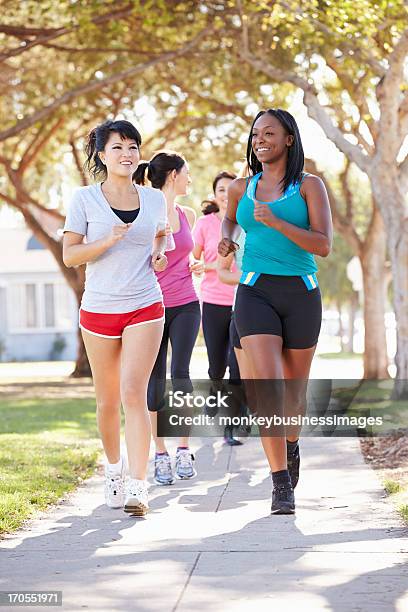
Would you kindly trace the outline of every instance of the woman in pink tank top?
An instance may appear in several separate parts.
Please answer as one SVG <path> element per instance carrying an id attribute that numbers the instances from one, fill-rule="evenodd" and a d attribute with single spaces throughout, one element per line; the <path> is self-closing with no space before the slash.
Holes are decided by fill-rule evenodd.
<path id="1" fill-rule="evenodd" d="M 168 219 L 172 229 L 175 248 L 166 252 L 168 263 L 165 273 L 158 273 L 157 277 L 162 291 L 165 310 L 165 323 L 162 341 L 148 387 L 148 404 L 152 426 L 152 435 L 156 446 L 154 479 L 157 484 L 168 485 L 174 482 L 171 460 L 166 447 L 164 438 L 157 436 L 157 413 L 164 405 L 168 345 L 170 340 L 172 349 L 171 372 L 173 391 L 192 392 L 193 388 L 189 375 L 190 360 L 199 329 L 201 317 L 199 302 L 193 285 L 192 274 L 201 274 L 204 270 L 203 263 L 190 260 L 194 245 L 192 231 L 195 221 L 195 211 L 188 207 L 183 207 L 176 203 L 176 197 L 186 195 L 190 178 L 186 161 L 179 154 L 169 151 L 162 151 L 154 156 L 149 163 L 140 164 L 134 178 L 137 183 L 144 184 L 144 177 L 147 169 L 147 176 L 154 188 L 161 189 L 166 198 Z M 176 454 L 175 467 L 175 474 L 178 479 L 189 479 L 195 476 L 194 459 L 188 445 L 188 436 L 180 439 Z"/>
<path id="2" fill-rule="evenodd" d="M 225 214 L 227 203 L 227 190 L 232 181 L 236 178 L 234 174 L 224 171 L 217 174 L 213 182 L 214 201 L 209 203 L 203 210 L 203 217 L 199 218 L 194 229 L 194 235 L 195 245 L 193 255 L 198 259 L 203 258 L 205 266 L 205 276 L 201 284 L 202 318 L 203 333 L 207 351 L 209 366 L 208 373 L 209 377 L 214 383 L 213 390 L 217 389 L 223 379 L 228 365 L 230 381 L 240 379 L 238 366 L 235 355 L 230 342 L 229 333 L 234 297 L 234 286 L 223 283 L 218 277 L 217 270 L 218 243 L 221 235 L 221 225 Z M 232 428 L 226 428 L 224 438 L 226 443 L 233 446 L 242 444 L 232 436 Z M 234 263 L 232 270 L 237 270 Z"/>

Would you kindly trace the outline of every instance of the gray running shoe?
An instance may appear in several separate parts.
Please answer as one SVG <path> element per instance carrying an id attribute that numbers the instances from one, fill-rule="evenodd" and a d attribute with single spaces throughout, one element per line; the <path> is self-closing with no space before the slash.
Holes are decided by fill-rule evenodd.
<path id="1" fill-rule="evenodd" d="M 159 485 L 169 485 L 173 484 L 174 480 L 171 463 L 170 457 L 167 453 L 163 454 L 157 454 L 156 452 L 154 462 L 154 481 Z"/>
<path id="2" fill-rule="evenodd" d="M 189 449 L 178 449 L 176 453 L 175 465 L 176 473 L 176 478 L 181 480 L 184 479 L 191 479 L 195 477 L 197 473 L 194 467 L 194 456 Z"/>

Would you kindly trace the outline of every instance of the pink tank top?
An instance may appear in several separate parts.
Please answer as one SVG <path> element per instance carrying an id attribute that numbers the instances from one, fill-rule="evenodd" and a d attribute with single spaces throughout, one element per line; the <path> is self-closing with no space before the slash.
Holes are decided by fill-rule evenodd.
<path id="1" fill-rule="evenodd" d="M 157 278 L 163 294 L 164 307 L 171 307 L 183 305 L 198 300 L 196 292 L 193 285 L 192 274 L 189 269 L 189 256 L 194 247 L 194 242 L 187 218 L 183 210 L 178 206 L 176 206 L 179 215 L 180 225 L 179 231 L 173 234 L 175 245 L 175 249 L 166 253 L 168 261 L 168 265 L 165 271 L 156 273 Z"/>

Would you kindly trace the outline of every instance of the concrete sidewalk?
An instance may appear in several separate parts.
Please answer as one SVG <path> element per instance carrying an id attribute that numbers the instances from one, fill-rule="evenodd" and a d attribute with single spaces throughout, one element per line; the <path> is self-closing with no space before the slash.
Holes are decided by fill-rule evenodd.
<path id="1" fill-rule="evenodd" d="M 232 449 L 213 439 L 195 440 L 198 477 L 189 483 L 178 481 L 171 487 L 151 487 L 151 513 L 144 519 L 129 518 L 120 510 L 110 510 L 103 505 L 103 480 L 96 476 L 61 505 L 31 524 L 30 528 L 1 542 L 0 567 L 0 590 L 62 590 L 64 610 L 117 610 L 190 612 L 195 609 L 216 611 L 271 610 L 274 604 L 284 605 L 287 610 L 309 611 L 408 611 L 408 533 L 383 497 L 383 491 L 374 473 L 362 460 L 357 439 L 308 439 L 302 440 L 302 473 L 297 492 L 297 512 L 295 516 L 269 516 L 271 487 L 259 440 L 250 438 L 242 447 Z"/>

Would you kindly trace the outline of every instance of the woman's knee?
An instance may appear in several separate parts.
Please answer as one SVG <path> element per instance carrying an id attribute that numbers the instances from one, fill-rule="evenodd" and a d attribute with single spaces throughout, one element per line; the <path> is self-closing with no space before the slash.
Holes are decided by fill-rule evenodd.
<path id="1" fill-rule="evenodd" d="M 107 398 L 97 399 L 97 412 L 99 416 L 116 416 L 120 411 L 120 399 L 117 397 L 113 398 L 105 397 Z"/>
<path id="2" fill-rule="evenodd" d="M 147 382 L 145 385 L 142 381 L 134 380 L 124 381 L 121 386 L 121 398 L 123 406 L 125 410 L 128 408 L 142 404 L 146 404 L 147 400 Z"/>

